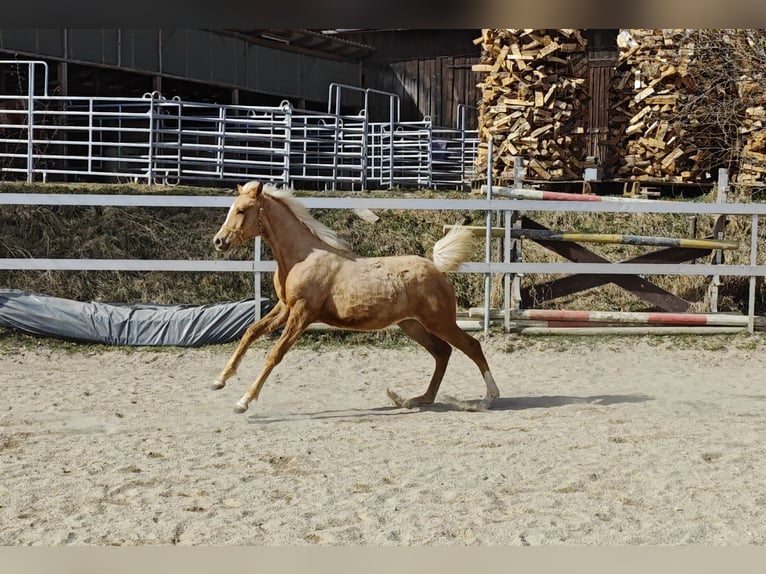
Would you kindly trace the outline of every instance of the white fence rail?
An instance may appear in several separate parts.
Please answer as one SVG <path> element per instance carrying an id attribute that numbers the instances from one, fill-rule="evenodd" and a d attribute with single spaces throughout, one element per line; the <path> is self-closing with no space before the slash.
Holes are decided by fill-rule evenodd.
<path id="1" fill-rule="evenodd" d="M 537 211 L 599 213 L 646 213 L 726 215 L 750 218 L 750 239 L 748 265 L 728 265 L 658 263 L 650 264 L 610 263 L 550 263 L 512 262 L 506 248 L 503 261 L 492 261 L 490 248 L 485 261 L 464 263 L 458 271 L 462 273 L 499 274 L 575 274 L 664 275 L 709 275 L 749 277 L 748 328 L 752 332 L 754 319 L 756 278 L 766 276 L 766 266 L 758 263 L 757 245 L 759 217 L 766 215 L 766 204 L 667 202 L 583 202 L 489 199 L 440 199 L 311 197 L 299 199 L 307 208 L 340 209 L 404 209 L 480 211 L 486 213 L 520 211 Z M 206 260 L 105 260 L 12 258 L 0 259 L 0 270 L 83 270 L 253 272 L 256 276 L 256 290 L 260 284 L 260 273 L 275 271 L 275 261 L 260 260 L 260 249 L 256 249 L 254 261 Z M 45 194 L 0 193 L 0 204 L 17 205 L 143 206 L 148 207 L 207 207 L 228 208 L 232 200 L 230 196 L 203 197 L 197 196 Z M 510 317 L 510 295 L 506 287 L 504 306 L 505 317 Z M 484 308 L 489 317 L 489 299 L 485 293 Z M 217 227 L 215 223 L 211 223 L 211 238 Z M 510 225 L 510 217 L 504 217 L 505 225 Z M 509 227 L 505 236 L 511 237 Z M 491 234 L 486 234 L 488 242 Z"/>

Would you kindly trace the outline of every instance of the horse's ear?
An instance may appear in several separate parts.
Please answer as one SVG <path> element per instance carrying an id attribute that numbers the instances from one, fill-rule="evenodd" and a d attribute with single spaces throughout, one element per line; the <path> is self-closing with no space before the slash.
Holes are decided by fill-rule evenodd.
<path id="1" fill-rule="evenodd" d="M 263 190 L 263 182 L 250 182 L 244 186 L 238 185 L 238 190 L 240 194 L 245 194 L 253 198 L 257 198 L 261 194 Z"/>

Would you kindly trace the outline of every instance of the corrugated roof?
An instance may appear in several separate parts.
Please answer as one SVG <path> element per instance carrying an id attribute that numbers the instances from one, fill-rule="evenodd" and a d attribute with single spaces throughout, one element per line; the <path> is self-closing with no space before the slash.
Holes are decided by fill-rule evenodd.
<path id="1" fill-rule="evenodd" d="M 239 30 L 239 32 L 253 38 L 288 47 L 320 53 L 342 59 L 361 59 L 375 50 L 371 46 L 343 39 L 339 37 L 312 30 L 302 29 L 257 29 L 253 30 Z"/>

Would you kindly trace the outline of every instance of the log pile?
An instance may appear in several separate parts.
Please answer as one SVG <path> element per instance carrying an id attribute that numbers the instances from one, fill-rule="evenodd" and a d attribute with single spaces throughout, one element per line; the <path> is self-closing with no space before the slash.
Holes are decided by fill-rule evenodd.
<path id="1" fill-rule="evenodd" d="M 622 30 L 618 36 L 619 60 L 610 95 L 610 135 L 615 151 L 611 165 L 613 176 L 676 182 L 708 182 L 716 180 L 718 167 L 731 168 L 736 183 L 763 185 L 766 181 L 766 52 L 764 45 L 766 34 L 763 30 L 718 30 L 699 29 L 645 30 Z"/>
<path id="2" fill-rule="evenodd" d="M 695 67 L 697 55 L 695 44 L 683 30 L 630 29 L 621 31 L 618 37 L 619 57 L 610 90 L 610 140 L 615 154 L 608 158 L 606 168 L 613 177 L 674 182 L 701 182 L 710 180 L 710 135 L 680 114 L 689 102 L 689 95 L 696 87 L 691 71 Z"/>
<path id="3" fill-rule="evenodd" d="M 766 185 L 766 107 L 762 105 L 746 107 L 744 124 L 741 129 L 745 138 L 738 171 L 736 178 L 737 183 L 745 185 Z"/>
<path id="4" fill-rule="evenodd" d="M 716 181 L 718 167 L 729 167 L 734 184 L 766 186 L 766 30 L 647 29 L 624 29 L 619 31 L 617 61 L 608 79 L 608 105 L 600 94 L 587 94 L 587 87 L 596 67 L 589 70 L 587 43 L 581 30 L 484 29 L 474 43 L 482 45 L 481 63 L 472 68 L 481 74 L 480 90 L 478 174 L 487 173 L 487 142 L 492 139 L 494 146 L 493 176 L 502 180 L 513 180 L 513 156 L 524 157 L 527 179 L 548 181 L 582 179 L 588 144 L 585 133 L 593 127 L 607 140 L 598 146 L 599 161 L 607 178 L 676 183 L 710 183 Z M 608 134 L 603 134 L 601 119 L 594 120 L 592 106 L 607 106 Z M 587 121 L 598 121 L 599 126 L 588 126 Z"/>
<path id="5" fill-rule="evenodd" d="M 587 70 L 586 41 L 579 30 L 485 29 L 475 42 L 482 47 L 481 63 L 474 65 L 472 70 L 485 74 L 478 86 L 482 93 L 478 124 L 480 145 L 477 163 L 478 173 L 487 173 L 487 143 L 492 137 L 494 149 L 493 177 L 505 180 L 513 180 L 513 156 L 524 157 L 528 179 L 545 180 L 581 179 L 585 148 L 584 123 L 586 102 L 585 81 Z"/>
<path id="6" fill-rule="evenodd" d="M 766 185 L 766 30 L 745 30 L 740 32 L 739 44 L 745 47 L 738 51 L 743 52 L 748 51 L 750 56 L 742 61 L 739 66 L 742 70 L 737 79 L 737 95 L 744 108 L 743 119 L 738 130 L 738 139 L 742 141 L 741 155 L 738 159 L 738 168 L 735 178 L 735 182 L 744 186 Z"/>

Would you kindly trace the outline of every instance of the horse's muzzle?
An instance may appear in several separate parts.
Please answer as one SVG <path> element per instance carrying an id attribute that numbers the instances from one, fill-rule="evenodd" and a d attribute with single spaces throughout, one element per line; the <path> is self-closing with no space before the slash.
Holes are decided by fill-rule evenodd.
<path id="1" fill-rule="evenodd" d="M 213 244 L 216 251 L 221 252 L 226 252 L 230 247 L 230 243 L 227 238 L 216 235 L 213 239 Z"/>

